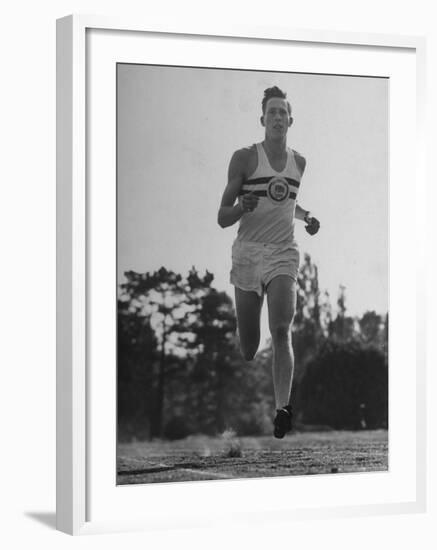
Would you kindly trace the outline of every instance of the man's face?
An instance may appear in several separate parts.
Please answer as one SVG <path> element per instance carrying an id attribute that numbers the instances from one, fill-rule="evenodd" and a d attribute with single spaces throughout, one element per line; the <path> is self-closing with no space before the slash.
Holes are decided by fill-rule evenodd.
<path id="1" fill-rule="evenodd" d="M 266 129 L 266 133 L 270 138 L 277 139 L 285 137 L 289 127 L 292 123 L 292 119 L 289 114 L 286 100 L 281 98 L 270 98 L 266 105 L 265 113 L 261 119 L 263 125 Z"/>

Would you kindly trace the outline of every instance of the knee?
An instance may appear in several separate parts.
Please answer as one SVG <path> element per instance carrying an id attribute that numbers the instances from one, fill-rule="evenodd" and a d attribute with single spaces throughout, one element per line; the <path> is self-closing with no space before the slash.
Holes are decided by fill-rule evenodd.
<path id="1" fill-rule="evenodd" d="M 272 339 L 275 344 L 283 344 L 289 342 L 291 338 L 291 323 L 280 323 L 271 327 L 271 333 Z"/>

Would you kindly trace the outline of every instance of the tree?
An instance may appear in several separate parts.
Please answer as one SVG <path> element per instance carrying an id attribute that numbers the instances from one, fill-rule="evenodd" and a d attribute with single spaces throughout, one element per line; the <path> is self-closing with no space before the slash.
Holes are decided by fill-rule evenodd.
<path id="1" fill-rule="evenodd" d="M 328 333 L 330 338 L 340 342 L 347 342 L 354 338 L 355 334 L 355 320 L 351 317 L 347 316 L 346 311 L 346 287 L 343 285 L 339 285 L 339 292 L 337 300 L 337 314 L 335 318 L 331 320 L 328 329 Z"/>
<path id="2" fill-rule="evenodd" d="M 128 435 L 138 435 L 149 436 L 152 413 L 151 405 L 153 396 L 154 365 L 157 359 L 157 342 L 155 334 L 150 325 L 150 316 L 144 315 L 140 308 L 131 306 L 129 302 L 118 300 L 117 345 L 117 399 L 119 434 L 122 438 Z"/>
<path id="3" fill-rule="evenodd" d="M 191 314 L 183 320 L 177 330 L 184 332 L 190 331 L 191 337 L 187 344 L 191 351 L 193 359 L 192 369 L 190 373 L 191 388 L 187 406 L 190 411 L 190 418 L 195 417 L 197 429 L 205 433 L 213 433 L 224 429 L 226 413 L 226 397 L 229 387 L 229 380 L 233 375 L 230 358 L 235 354 L 235 338 L 236 320 L 232 301 L 226 294 L 211 287 L 203 292 L 198 293 L 187 302 L 191 309 Z"/>
<path id="4" fill-rule="evenodd" d="M 236 319 L 232 301 L 225 293 L 213 290 L 203 298 L 199 318 L 197 333 L 198 340 L 202 343 L 202 352 L 199 360 L 209 369 L 210 391 L 213 397 L 213 410 L 214 417 L 213 421 L 216 431 L 224 431 L 227 406 L 226 399 L 229 388 L 229 382 L 233 374 L 229 359 L 233 354 L 235 350 L 234 336 L 236 328 Z"/>
<path id="5" fill-rule="evenodd" d="M 372 343 L 378 346 L 382 349 L 384 349 L 384 344 L 387 339 L 385 323 L 386 321 L 382 316 L 373 311 L 366 311 L 359 320 L 360 333 L 362 342 L 369 344 Z"/>
<path id="6" fill-rule="evenodd" d="M 296 311 L 293 326 L 293 346 L 296 362 L 295 379 L 297 384 L 300 379 L 304 371 L 306 364 L 310 358 L 314 356 L 324 336 L 324 330 L 322 324 L 322 315 L 327 315 L 326 304 L 321 302 L 318 275 L 318 268 L 311 259 L 310 254 L 305 254 L 303 262 L 299 271 L 297 283 L 297 292 Z"/>
<path id="7" fill-rule="evenodd" d="M 202 278 L 193 267 L 184 280 L 181 275 L 161 267 L 157 272 L 141 274 L 131 271 L 125 273 L 127 282 L 120 285 L 122 294 L 119 300 L 129 302 L 129 307 L 138 310 L 142 315 L 150 318 L 150 325 L 153 329 L 158 343 L 159 355 L 157 359 L 158 371 L 156 379 L 156 385 L 152 434 L 161 437 L 163 433 L 163 418 L 165 391 L 168 371 L 181 366 L 179 361 L 169 362 L 169 357 L 176 356 L 187 356 L 190 351 L 189 339 L 190 335 L 190 322 L 193 318 L 197 303 L 202 293 L 209 289 L 214 276 L 208 271 Z"/>

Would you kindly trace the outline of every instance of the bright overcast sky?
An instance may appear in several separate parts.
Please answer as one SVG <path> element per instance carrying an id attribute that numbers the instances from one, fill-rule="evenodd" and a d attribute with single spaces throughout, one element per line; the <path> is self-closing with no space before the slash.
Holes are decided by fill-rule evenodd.
<path id="1" fill-rule="evenodd" d="M 118 70 L 118 282 L 123 282 L 123 272 L 129 270 L 140 272 L 153 271 L 163 266 L 184 274 L 194 265 L 202 272 L 207 269 L 215 275 L 215 287 L 233 296 L 233 287 L 229 284 L 230 256 L 232 242 L 236 235 L 237 225 L 222 230 L 217 223 L 217 212 L 227 176 L 227 169 L 232 153 L 237 149 L 263 140 L 263 129 L 259 121 L 264 88 L 276 85 L 286 91 L 292 106 L 294 121 L 288 135 L 288 145 L 307 158 L 307 166 L 300 189 L 299 203 L 321 220 L 321 231 L 311 238 L 304 230 L 301 222 L 296 222 L 296 234 L 302 253 L 308 252 L 318 266 L 320 287 L 329 291 L 335 308 L 339 285 L 345 284 L 348 314 L 358 315 L 369 309 L 384 314 L 388 308 L 388 83 L 387 79 L 262 72 L 121 65 Z M 267 337 L 265 317 L 262 337 Z"/>

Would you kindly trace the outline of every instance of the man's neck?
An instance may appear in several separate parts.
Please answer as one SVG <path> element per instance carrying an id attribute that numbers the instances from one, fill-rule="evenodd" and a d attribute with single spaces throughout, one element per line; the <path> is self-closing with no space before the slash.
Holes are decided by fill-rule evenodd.
<path id="1" fill-rule="evenodd" d="M 271 153 L 273 155 L 279 155 L 285 152 L 287 148 L 287 143 L 286 138 L 279 140 L 275 140 L 269 139 L 265 136 L 263 143 L 264 146 L 267 152 Z"/>

